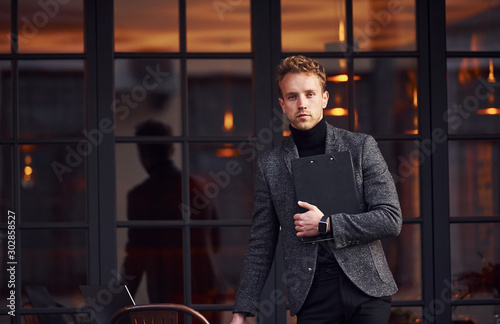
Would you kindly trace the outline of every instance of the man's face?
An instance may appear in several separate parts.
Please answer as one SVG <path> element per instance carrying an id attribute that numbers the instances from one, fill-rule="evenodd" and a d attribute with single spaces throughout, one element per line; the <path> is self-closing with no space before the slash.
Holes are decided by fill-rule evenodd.
<path id="1" fill-rule="evenodd" d="M 279 102 L 282 108 L 283 112 L 288 118 L 294 128 L 301 130 L 308 130 L 315 126 L 323 117 L 323 109 L 327 106 L 329 95 L 327 91 L 322 92 L 319 79 L 316 75 L 307 73 L 289 73 L 281 80 L 281 89 L 284 98 L 279 98 Z"/>

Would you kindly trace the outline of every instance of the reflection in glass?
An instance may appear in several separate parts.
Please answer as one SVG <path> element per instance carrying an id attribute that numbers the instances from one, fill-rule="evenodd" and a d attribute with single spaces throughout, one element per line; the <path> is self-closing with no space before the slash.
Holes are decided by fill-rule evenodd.
<path id="1" fill-rule="evenodd" d="M 422 266 L 421 251 L 421 229 L 420 224 L 404 224 L 401 232 L 398 237 L 383 240 L 383 244 L 388 263 L 391 270 L 398 285 L 399 290 L 393 297 L 393 301 L 414 300 L 422 300 L 422 275 L 421 270 Z"/>
<path id="2" fill-rule="evenodd" d="M 205 227 L 201 228 L 197 227 L 193 227 L 191 231 L 191 261 L 192 271 L 191 275 L 192 285 L 192 302 L 195 304 L 233 304 L 243 264 L 244 255 L 248 245 L 249 233 L 249 227 Z"/>
<path id="3" fill-rule="evenodd" d="M 447 51 L 500 51 L 500 40 L 498 36 L 500 33 L 500 26 L 497 19 L 500 15 L 500 0 L 476 1 L 446 0 L 446 29 Z"/>
<path id="4" fill-rule="evenodd" d="M 0 137 L 12 137 L 12 127 L 13 121 L 12 116 L 12 84 L 11 63 L 10 61 L 0 60 Z"/>
<path id="5" fill-rule="evenodd" d="M 195 215 L 206 205 L 213 202 L 217 213 L 217 219 L 250 219 L 251 217 L 253 202 L 253 188 L 254 166 L 256 155 L 256 151 L 253 144 L 244 142 L 239 144 L 228 143 L 222 144 L 211 144 L 207 143 L 191 144 L 189 148 L 190 159 L 189 164 L 190 168 L 189 172 L 198 181 L 200 190 L 196 190 L 191 198 L 192 204 L 191 213 Z"/>
<path id="6" fill-rule="evenodd" d="M 354 96 L 357 115 L 355 126 L 355 130 L 372 134 L 418 134 L 418 108 L 417 85 L 417 59 L 402 59 L 386 58 L 384 59 L 358 59 L 354 61 L 354 74 L 359 80 L 354 80 L 355 92 Z"/>
<path id="7" fill-rule="evenodd" d="M 422 307 L 392 307 L 391 312 L 390 318 L 388 323 L 390 324 L 417 323 L 421 323 L 423 318 L 422 311 Z"/>
<path id="8" fill-rule="evenodd" d="M 83 29 L 84 15 L 83 0 L 45 1 L 18 0 L 18 34 L 19 52 L 24 53 L 82 53 L 84 50 L 84 34 Z"/>
<path id="9" fill-rule="evenodd" d="M 500 305 L 484 305 L 480 306 L 460 306 L 452 307 L 452 317 L 453 323 L 469 323 L 473 324 L 490 323 L 496 324 L 499 322 L 500 314 Z"/>
<path id="10" fill-rule="evenodd" d="M 137 124 L 149 119 L 155 119 L 169 124 L 172 129 L 172 134 L 177 136 L 182 134 L 181 106 L 180 91 L 179 60 L 155 59 L 115 59 L 115 100 L 114 104 L 116 136 L 133 136 Z"/>
<path id="11" fill-rule="evenodd" d="M 318 62 L 325 67 L 327 78 L 326 89 L 329 93 L 329 100 L 327 108 L 324 111 L 325 120 L 334 126 L 345 129 L 349 128 L 348 104 L 347 75 L 347 60 L 343 59 L 318 59 Z"/>
<path id="12" fill-rule="evenodd" d="M 250 1 L 237 0 L 225 1 L 216 1 L 186 0 L 186 28 L 187 36 L 186 43 L 188 52 L 251 52 Z"/>
<path id="13" fill-rule="evenodd" d="M 20 201 L 22 222 L 81 222 L 86 220 L 87 211 L 86 204 L 86 155 L 85 146 L 78 144 L 53 144 L 45 145 L 25 144 L 20 146 Z"/>
<path id="14" fill-rule="evenodd" d="M 448 141 L 449 153 L 449 161 L 450 217 L 460 217 L 481 216 L 485 217 L 500 216 L 500 203 L 498 198 L 500 195 L 500 173 L 498 167 L 500 164 L 500 141 L 479 140 L 475 141 Z"/>
<path id="15" fill-rule="evenodd" d="M 420 217 L 420 166 L 425 159 L 429 158 L 432 153 L 428 146 L 420 146 L 418 141 L 403 141 L 395 142 L 379 141 L 379 147 L 388 165 L 389 171 L 394 179 L 401 207 L 402 213 L 404 218 Z"/>
<path id="16" fill-rule="evenodd" d="M 48 307 L 57 303 L 65 307 L 71 307 L 82 306 L 74 303 L 74 298 L 81 298 L 79 286 L 88 283 L 88 243 L 86 230 L 62 229 L 51 230 L 37 229 L 35 230 L 21 230 L 21 261 L 23 266 L 21 270 L 22 285 L 23 298 L 29 302 L 24 307 Z M 35 298 L 38 295 L 40 299 Z"/>
<path id="17" fill-rule="evenodd" d="M 451 263 L 452 289 L 452 295 L 454 299 L 471 299 L 500 298 L 500 255 L 499 251 L 500 241 L 500 223 L 471 223 L 467 224 L 450 224 L 451 250 Z"/>
<path id="18" fill-rule="evenodd" d="M 121 267 L 121 273 L 122 283 L 127 285 L 136 304 L 153 303 L 184 303 L 184 279 L 183 244 L 183 234 L 181 228 L 172 228 L 156 226 L 154 228 L 146 227 L 131 227 L 127 229 L 120 228 L 117 232 L 118 244 L 118 263 Z"/>
<path id="19" fill-rule="evenodd" d="M 117 220 L 181 220 L 183 216 L 182 193 L 182 175 L 181 164 L 182 150 L 180 144 L 166 142 L 144 143 L 139 144 L 116 144 L 116 179 L 117 201 Z M 168 126 L 154 122 L 139 125 L 138 134 L 145 136 L 162 136 L 168 138 L 169 130 Z"/>
<path id="20" fill-rule="evenodd" d="M 301 52 L 346 51 L 346 28 L 345 7 L 344 0 L 323 1 L 321 0 L 308 1 L 296 0 L 281 0 L 282 52 Z"/>
<path id="21" fill-rule="evenodd" d="M 0 223 L 7 223 L 8 213 L 9 209 L 15 213 L 14 207 L 13 194 L 13 163 L 12 146 L 8 145 L 0 145 L 0 209 L 4 211 L 2 215 L 0 215 Z"/>
<path id="22" fill-rule="evenodd" d="M 378 0 L 353 0 L 353 15 L 354 51 L 412 51 L 416 50 L 416 9 L 414 0 L 406 1 Z"/>
<path id="23" fill-rule="evenodd" d="M 7 37 L 0 37 L 0 53 L 9 53 L 11 48 L 10 38 L 11 38 L 11 1 L 0 1 L 0 35 L 7 35 Z"/>
<path id="24" fill-rule="evenodd" d="M 478 134 L 491 133 L 498 134 L 500 131 L 500 96 L 497 79 L 500 75 L 500 59 L 488 58 L 453 58 L 447 60 L 447 76 L 448 112 L 442 117 L 448 122 L 448 133 L 453 134 L 463 133 L 470 134 Z"/>
<path id="25" fill-rule="evenodd" d="M 85 128 L 85 109 L 84 62 L 75 60 L 53 61 L 24 61 L 19 61 L 19 136 L 25 138 L 56 137 L 70 136 L 75 137 L 83 137 Z"/>
<path id="26" fill-rule="evenodd" d="M 222 136 L 252 135 L 254 127 L 254 120 L 252 66 L 251 60 L 238 59 L 226 60 L 203 60 L 191 60 L 187 61 L 188 84 L 188 97 L 189 135 Z"/>
<path id="27" fill-rule="evenodd" d="M 162 1 L 152 0 L 142 0 L 139 2 L 135 0 L 114 0 L 114 43 L 116 52 L 179 52 L 179 21 L 178 0 L 166 0 Z"/>

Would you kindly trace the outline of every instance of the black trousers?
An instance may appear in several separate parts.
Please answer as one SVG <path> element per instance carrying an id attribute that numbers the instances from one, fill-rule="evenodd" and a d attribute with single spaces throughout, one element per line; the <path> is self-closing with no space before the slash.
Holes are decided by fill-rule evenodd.
<path id="1" fill-rule="evenodd" d="M 316 271 L 314 280 L 312 286 L 303 306 L 297 315 L 297 324 L 387 324 L 389 320 L 391 309 L 391 296 L 379 298 L 368 296 L 353 284 L 347 277 L 339 267 L 320 269 Z"/>

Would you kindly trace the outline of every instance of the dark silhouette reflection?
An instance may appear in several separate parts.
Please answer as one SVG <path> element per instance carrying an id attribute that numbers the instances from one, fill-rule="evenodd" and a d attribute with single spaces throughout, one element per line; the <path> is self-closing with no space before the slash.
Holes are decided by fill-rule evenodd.
<path id="1" fill-rule="evenodd" d="M 219 250 L 219 234 L 216 227 L 199 229 L 191 232 L 190 246 L 191 278 L 186 278 L 183 259 L 183 227 L 167 227 L 145 228 L 137 227 L 128 229 L 128 242 L 126 246 L 126 257 L 124 263 L 124 280 L 128 286 L 132 295 L 136 293 L 142 277 L 145 273 L 147 281 L 147 290 L 150 303 L 175 303 L 184 304 L 184 280 L 191 279 L 192 302 L 198 304 L 212 304 L 217 302 L 216 277 L 212 264 L 211 256 Z M 182 220 L 182 175 L 171 159 L 174 152 L 173 143 L 140 143 L 138 146 L 140 159 L 149 176 L 145 181 L 131 190 L 128 195 L 128 220 Z M 147 121 L 137 127 L 136 136 L 147 136 L 164 137 L 173 135 L 169 126 L 155 121 Z M 216 219 L 215 208 L 209 202 L 190 216 L 194 220 Z M 189 183 L 191 193 L 200 189 L 200 185 L 190 178 Z"/>

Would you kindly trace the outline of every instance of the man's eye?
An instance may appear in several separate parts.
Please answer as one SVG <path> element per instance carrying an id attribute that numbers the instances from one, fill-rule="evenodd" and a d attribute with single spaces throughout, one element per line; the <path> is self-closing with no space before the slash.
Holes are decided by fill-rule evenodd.
<path id="1" fill-rule="evenodd" d="M 310 97 L 314 96 L 314 93 L 308 93 L 307 96 Z"/>
<path id="2" fill-rule="evenodd" d="M 290 100 L 294 100 L 295 98 L 295 96 L 288 96 L 288 98 L 286 99 Z"/>

